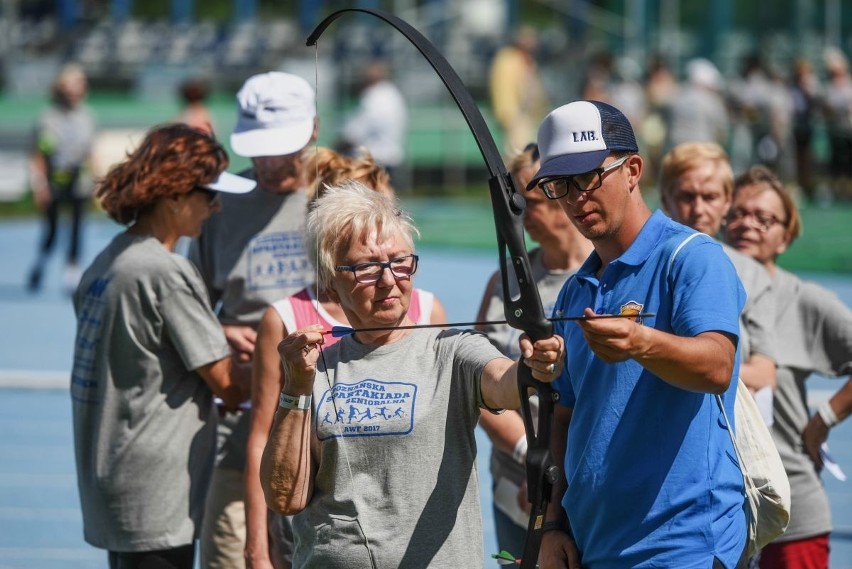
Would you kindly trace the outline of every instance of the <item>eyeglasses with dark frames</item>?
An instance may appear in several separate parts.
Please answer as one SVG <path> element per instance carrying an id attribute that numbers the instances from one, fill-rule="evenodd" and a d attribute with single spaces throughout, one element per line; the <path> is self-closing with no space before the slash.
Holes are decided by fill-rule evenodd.
<path id="1" fill-rule="evenodd" d="M 385 269 L 389 269 L 396 280 L 410 278 L 416 271 L 418 264 L 419 257 L 415 254 L 404 255 L 385 262 L 373 262 L 361 263 L 353 265 L 341 265 L 335 266 L 335 270 L 340 272 L 351 271 L 354 275 L 356 281 L 362 284 L 372 284 L 377 282 L 381 279 Z"/>
<path id="2" fill-rule="evenodd" d="M 739 208 L 734 208 L 728 214 L 726 220 L 728 225 L 734 225 L 744 223 L 747 218 L 752 221 L 756 229 L 762 233 L 768 232 L 771 227 L 777 224 L 786 225 L 786 221 L 781 220 L 772 213 L 760 211 L 749 211 Z"/>
<path id="3" fill-rule="evenodd" d="M 571 176 L 561 176 L 542 179 L 538 184 L 547 198 L 554 200 L 559 199 L 569 194 L 571 186 L 580 194 L 591 192 L 600 188 L 605 174 L 622 166 L 631 155 L 628 154 L 605 166 L 597 168 L 588 172 Z"/>

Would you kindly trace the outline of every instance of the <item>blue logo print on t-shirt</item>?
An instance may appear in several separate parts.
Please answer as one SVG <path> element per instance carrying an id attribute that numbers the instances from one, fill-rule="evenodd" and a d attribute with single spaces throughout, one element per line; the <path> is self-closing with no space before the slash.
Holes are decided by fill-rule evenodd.
<path id="1" fill-rule="evenodd" d="M 317 403 L 315 420 L 317 433 L 320 440 L 338 437 L 401 435 L 410 433 L 413 427 L 414 408 L 417 386 L 409 383 L 382 381 L 370 379 L 353 384 L 336 384 L 332 390 L 324 392 Z"/>
<path id="2" fill-rule="evenodd" d="M 87 288 L 77 315 L 77 330 L 70 390 L 72 399 L 77 403 L 90 404 L 97 404 L 101 402 L 98 392 L 98 382 L 93 376 L 106 306 L 103 297 L 109 283 L 109 279 L 100 278 L 93 281 Z"/>
<path id="3" fill-rule="evenodd" d="M 292 289 L 296 290 L 307 285 L 306 277 L 312 273 L 307 255 L 304 249 L 301 232 L 291 231 L 261 235 L 251 240 L 247 247 L 247 286 L 249 290 L 278 289 Z"/>

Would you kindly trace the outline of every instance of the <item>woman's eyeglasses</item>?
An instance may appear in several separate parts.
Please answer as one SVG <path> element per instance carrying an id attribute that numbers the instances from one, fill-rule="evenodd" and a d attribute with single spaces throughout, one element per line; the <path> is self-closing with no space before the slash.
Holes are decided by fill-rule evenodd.
<path id="1" fill-rule="evenodd" d="M 766 233 L 773 226 L 777 224 L 786 225 L 786 222 L 781 220 L 773 214 L 767 212 L 757 211 L 752 212 L 739 208 L 735 208 L 730 211 L 726 219 L 728 225 L 734 225 L 742 223 L 749 218 L 753 223 L 755 228 L 762 233 Z"/>
<path id="2" fill-rule="evenodd" d="M 372 284 L 377 282 L 381 279 L 385 269 L 389 269 L 396 279 L 404 279 L 408 278 L 416 272 L 419 257 L 415 254 L 412 254 L 392 259 L 386 262 L 371 262 L 352 265 L 341 265 L 335 266 L 335 271 L 351 271 L 354 275 L 356 281 L 363 284 Z"/>
<path id="3" fill-rule="evenodd" d="M 569 194 L 570 188 L 573 187 L 580 194 L 586 193 L 596 190 L 601 187 L 604 175 L 609 172 L 618 168 L 631 156 L 628 154 L 603 167 L 597 168 L 588 172 L 571 176 L 561 176 L 543 179 L 538 184 L 547 198 L 554 200 L 559 199 Z"/>

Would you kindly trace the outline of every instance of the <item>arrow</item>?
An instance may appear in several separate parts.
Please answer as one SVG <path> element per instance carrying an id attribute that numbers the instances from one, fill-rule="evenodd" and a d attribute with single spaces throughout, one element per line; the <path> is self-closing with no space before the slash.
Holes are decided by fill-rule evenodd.
<path id="1" fill-rule="evenodd" d="M 356 329 L 344 326 L 333 326 L 331 330 L 323 331 L 323 335 L 331 335 L 332 337 L 339 338 L 359 332 L 369 332 L 416 329 L 425 328 L 454 328 L 467 327 L 479 325 L 493 325 L 508 324 L 507 320 L 494 320 L 490 321 L 468 322 L 459 322 L 443 324 L 424 324 L 400 326 L 377 327 Z M 547 320 L 551 322 L 568 321 L 576 321 L 617 318 L 643 318 L 655 316 L 655 313 L 640 313 L 638 314 L 605 314 L 590 316 L 579 316 L 548 318 Z"/>

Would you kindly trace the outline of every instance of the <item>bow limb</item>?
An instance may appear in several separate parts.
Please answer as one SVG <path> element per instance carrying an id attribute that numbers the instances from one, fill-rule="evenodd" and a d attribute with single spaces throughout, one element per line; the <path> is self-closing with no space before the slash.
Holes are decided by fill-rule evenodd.
<path id="1" fill-rule="evenodd" d="M 523 234 L 523 213 L 525 201 L 515 187 L 511 177 L 507 171 L 493 138 L 475 102 L 457 74 L 436 47 L 415 28 L 394 15 L 373 9 L 351 8 L 337 11 L 325 18 L 308 37 L 306 44 L 313 47 L 321 35 L 332 22 L 345 13 L 365 13 L 376 17 L 391 25 L 412 43 L 431 65 L 447 88 L 467 122 L 486 164 L 489 174 L 489 185 L 499 250 L 501 275 L 504 291 L 518 290 L 518 296 L 504 298 L 505 316 L 510 326 L 524 331 L 533 341 L 553 336 L 553 327 L 545 315 L 526 251 Z M 543 522 L 553 483 L 558 475 L 558 468 L 552 464 L 549 448 L 550 432 L 554 405 L 557 395 L 550 385 L 533 379 L 530 370 L 520 358 L 518 369 L 518 382 L 528 444 L 527 467 L 528 488 L 532 510 L 521 568 L 530 569 L 536 566 L 541 538 L 540 526 Z M 539 410 L 537 429 L 533 424 L 529 398 L 533 391 L 539 395 Z M 516 286 L 510 286 L 510 279 L 514 279 Z"/>

